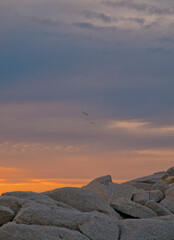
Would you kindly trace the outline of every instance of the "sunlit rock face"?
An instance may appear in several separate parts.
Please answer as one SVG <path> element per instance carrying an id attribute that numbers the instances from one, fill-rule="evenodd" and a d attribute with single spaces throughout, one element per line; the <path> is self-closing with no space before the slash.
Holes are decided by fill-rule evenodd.
<path id="1" fill-rule="evenodd" d="M 2 194 L 0 198 L 0 240 L 67 240 L 167 240 L 174 240 L 174 197 L 173 172 L 173 167 L 167 171 L 136 179 L 120 184 L 113 183 L 110 175 L 97 178 L 92 181 L 87 185 L 81 188 L 61 188 L 41 193 L 29 192 L 10 192 Z"/>

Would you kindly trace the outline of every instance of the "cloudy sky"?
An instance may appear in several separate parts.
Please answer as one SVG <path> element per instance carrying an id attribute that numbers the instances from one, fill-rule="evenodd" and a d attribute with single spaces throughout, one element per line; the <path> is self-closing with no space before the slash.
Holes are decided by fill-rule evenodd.
<path id="1" fill-rule="evenodd" d="M 0 151 L 0 185 L 3 190 L 25 189 L 41 191 L 56 186 L 69 185 L 80 186 L 93 178 L 107 174 L 111 174 L 114 180 L 126 180 L 166 169 L 174 165 L 174 98 L 173 94 L 174 84 L 174 5 L 173 0 L 82 0 L 0 0 Z M 82 112 L 88 112 L 88 116 Z"/>

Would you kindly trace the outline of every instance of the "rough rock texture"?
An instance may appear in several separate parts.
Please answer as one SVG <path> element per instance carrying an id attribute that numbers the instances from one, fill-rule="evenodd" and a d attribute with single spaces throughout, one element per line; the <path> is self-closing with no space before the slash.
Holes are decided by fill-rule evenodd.
<path id="1" fill-rule="evenodd" d="M 61 228 L 50 226 L 30 225 L 20 225 L 13 223 L 9 223 L 0 228 L 0 239 L 3 240 L 63 240 L 90 240 L 89 238 L 79 232 L 74 230 L 70 230 L 65 228 Z"/>
<path id="2" fill-rule="evenodd" d="M 76 188 L 66 187 L 68 188 L 64 188 L 56 189 L 52 191 L 44 192 L 44 194 L 48 196 L 57 201 L 62 202 L 75 208 L 83 212 L 87 212 L 96 211 L 109 214 L 119 218 L 120 217 L 119 214 L 114 211 L 106 201 L 101 198 L 98 194 L 92 192 L 85 189 Z"/>
<path id="3" fill-rule="evenodd" d="M 149 218 L 157 216 L 152 210 L 141 205 L 132 201 L 123 198 L 119 198 L 121 199 L 116 200 L 110 204 L 116 210 L 127 215 L 137 218 Z"/>
<path id="4" fill-rule="evenodd" d="M 156 202 L 152 200 L 149 201 L 145 204 L 146 205 L 144 206 L 149 208 L 159 216 L 171 215 L 172 213 L 167 209 L 161 205 Z"/>
<path id="5" fill-rule="evenodd" d="M 139 220 L 128 220 L 120 221 L 121 235 L 120 240 L 173 240 L 174 238 L 174 221 L 172 220 L 164 220 L 152 219 L 154 220 L 148 219 L 141 219 Z"/>
<path id="6" fill-rule="evenodd" d="M 165 194 L 165 198 L 160 202 L 161 205 L 166 208 L 174 214 L 174 185 L 170 185 L 172 186 L 167 190 Z"/>
<path id="7" fill-rule="evenodd" d="M 43 194 L 39 193 L 32 192 L 28 191 L 17 191 L 15 192 L 8 192 L 1 195 L 4 196 L 10 196 L 15 197 L 21 199 L 27 200 L 31 200 L 39 203 L 46 204 L 51 204 L 55 205 L 58 203 L 56 202 L 51 198 Z"/>
<path id="8" fill-rule="evenodd" d="M 99 213 L 95 212 L 89 213 L 83 213 L 77 210 L 72 210 L 59 207 L 51 206 L 45 206 L 41 204 L 36 204 L 30 203 L 32 204 L 26 204 L 20 211 L 14 220 L 15 222 L 19 224 L 40 225 L 62 227 L 80 231 L 81 232 L 92 239 L 101 240 L 107 240 L 109 236 L 109 238 L 114 240 L 119 234 L 118 221 L 104 214 Z"/>
<path id="9" fill-rule="evenodd" d="M 112 179 L 110 175 L 105 176 L 101 177 L 95 179 L 92 181 L 87 185 L 82 188 L 93 192 L 96 193 L 102 198 L 108 202 L 110 202 L 112 195 L 112 189 L 111 185 L 112 183 Z"/>
<path id="10" fill-rule="evenodd" d="M 164 197 L 164 194 L 159 190 L 150 190 L 149 193 L 149 200 L 153 200 L 153 201 L 157 202 L 161 201 Z"/>
<path id="11" fill-rule="evenodd" d="M 83 188 L 98 194 L 101 197 L 109 203 L 112 201 L 114 201 L 116 199 L 123 198 L 121 197 L 131 200 L 133 195 L 133 194 L 138 192 L 140 191 L 136 188 L 132 186 L 130 186 L 126 184 L 117 184 L 112 182 L 112 179 L 110 175 L 109 175 L 95 179 L 85 186 Z"/>
<path id="12" fill-rule="evenodd" d="M 160 190 L 165 196 L 165 193 L 169 187 L 167 183 L 163 180 L 160 181 L 152 185 L 151 190 Z"/>
<path id="13" fill-rule="evenodd" d="M 20 199 L 15 197 L 9 196 L 2 195 L 4 196 L 0 197 L 0 206 L 4 206 L 9 208 L 13 210 L 15 213 L 15 214 L 19 211 L 23 204 L 25 204 L 25 200 Z"/>
<path id="14" fill-rule="evenodd" d="M 18 192 L 4 193 L 0 198 L 0 240 L 95 240 L 174 240 L 174 168 L 170 168 L 167 172 L 160 172 L 155 174 L 130 181 L 126 183 L 120 184 L 113 183 L 110 175 L 97 178 L 82 188 L 62 188 L 42 193 L 26 192 Z"/>
<path id="15" fill-rule="evenodd" d="M 149 201 L 149 192 L 145 191 L 142 189 L 140 189 L 142 190 L 134 194 L 132 200 L 137 203 L 144 205 L 145 203 Z"/>
<path id="16" fill-rule="evenodd" d="M 14 211 L 7 207 L 1 206 L 0 207 L 0 226 L 12 220 L 13 219 L 15 215 Z"/>
<path id="17" fill-rule="evenodd" d="M 93 213 L 94 214 L 90 214 L 87 220 L 83 224 L 79 226 L 80 231 L 90 238 L 90 239 L 97 240 L 115 240 L 119 239 L 119 231 L 118 222 L 115 220 L 107 216 L 103 216 L 103 214 L 99 214 Z"/>

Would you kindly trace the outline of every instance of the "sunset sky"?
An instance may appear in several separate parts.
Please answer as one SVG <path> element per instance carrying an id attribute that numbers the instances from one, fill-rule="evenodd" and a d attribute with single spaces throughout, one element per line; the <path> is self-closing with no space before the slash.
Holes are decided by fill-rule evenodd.
<path id="1" fill-rule="evenodd" d="M 64 186 L 79 186 L 87 184 L 90 180 L 99 176 L 110 174 L 114 180 L 119 182 L 167 169 L 174 165 L 174 16 L 174 0 L 168 0 L 4 0 L 0 0 L 0 193 L 7 191 L 24 190 L 42 191 Z"/>

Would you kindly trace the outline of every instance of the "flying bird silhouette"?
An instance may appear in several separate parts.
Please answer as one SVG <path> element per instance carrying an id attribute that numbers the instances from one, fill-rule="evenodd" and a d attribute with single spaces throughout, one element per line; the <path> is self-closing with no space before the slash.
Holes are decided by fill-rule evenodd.
<path id="1" fill-rule="evenodd" d="M 88 113 L 83 111 L 82 112 L 83 114 L 87 116 L 88 116 Z"/>

